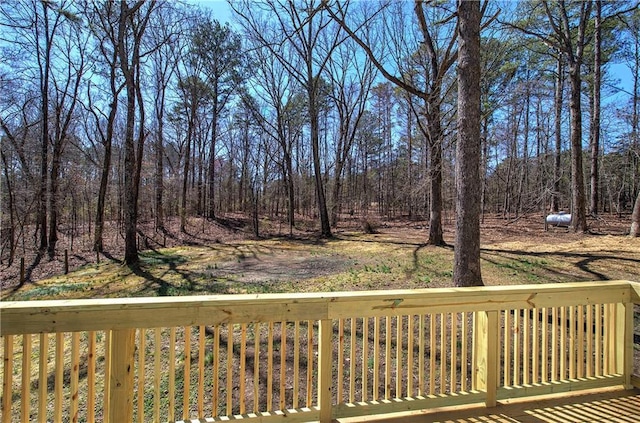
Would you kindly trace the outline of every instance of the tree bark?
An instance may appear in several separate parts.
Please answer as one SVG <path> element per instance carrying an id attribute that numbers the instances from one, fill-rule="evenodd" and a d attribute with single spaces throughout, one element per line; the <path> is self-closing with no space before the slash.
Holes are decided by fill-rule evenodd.
<path id="1" fill-rule="evenodd" d="M 459 43 L 458 60 L 458 129 L 455 172 L 456 176 L 456 237 L 453 278 L 455 286 L 483 286 L 480 264 L 480 177 L 479 173 L 480 153 L 480 28 L 481 13 L 479 1 L 458 0 L 458 39 Z"/>
<path id="2" fill-rule="evenodd" d="M 208 183 L 209 198 L 208 199 L 208 218 L 213 219 L 216 217 L 215 212 L 215 159 L 218 123 L 218 111 L 219 104 L 218 95 L 219 97 L 217 81 L 215 81 L 213 89 L 213 105 L 212 128 L 211 140 L 209 152 Z"/>
<path id="3" fill-rule="evenodd" d="M 109 83 L 111 98 L 104 136 L 102 131 L 98 131 L 101 137 L 101 142 L 104 148 L 104 153 L 96 209 L 93 250 L 99 253 L 103 251 L 104 213 L 110 173 L 111 169 L 112 151 L 112 147 L 116 117 L 119 103 L 118 98 L 123 86 L 118 83 L 117 78 L 118 58 L 119 56 L 117 35 L 114 30 L 113 24 L 109 23 L 109 28 L 107 29 L 107 23 L 112 21 L 109 19 L 116 5 L 110 4 L 105 13 L 104 17 L 100 16 L 97 5 L 94 5 L 94 12 L 98 17 L 96 20 L 100 21 L 103 26 L 103 31 L 109 35 L 108 39 L 113 50 L 109 54 L 106 49 L 102 48 L 101 50 L 105 60 L 109 65 Z M 93 110 L 91 102 L 91 97 L 89 94 L 89 106 L 92 111 L 97 127 L 99 127 L 101 118 Z"/>
<path id="4" fill-rule="evenodd" d="M 167 82 L 163 81 L 161 76 L 158 74 L 158 91 L 156 99 L 156 110 L 157 132 L 155 142 L 155 173 L 154 177 L 155 191 L 154 201 L 155 205 L 155 231 L 159 230 L 164 231 L 164 212 L 163 208 L 164 186 L 164 125 L 165 103 L 165 92 Z"/>
<path id="5" fill-rule="evenodd" d="M 436 136 L 437 139 L 429 141 L 429 166 L 428 170 L 429 176 L 430 193 L 429 212 L 429 232 L 427 244 L 431 245 L 442 246 L 446 245 L 443 235 L 442 220 L 442 131 L 441 129 L 439 107 L 438 110 L 438 117 L 433 119 L 429 125 L 433 129 L 430 129 L 430 133 Z"/>
<path id="6" fill-rule="evenodd" d="M 288 198 L 288 209 L 289 232 L 290 236 L 294 235 L 293 234 L 293 229 L 295 225 L 295 190 L 293 178 L 293 166 L 292 161 L 291 154 L 285 152 L 285 163 L 286 169 L 287 174 L 285 179 Z"/>
<path id="7" fill-rule="evenodd" d="M 105 148 L 98 196 L 96 211 L 96 216 L 94 238 L 94 251 L 99 252 L 103 252 L 104 213 L 109 176 L 111 164 L 111 155 L 112 139 L 108 136 L 103 147 Z"/>
<path id="8" fill-rule="evenodd" d="M 112 151 L 112 142 L 118 101 L 117 99 L 118 93 L 113 90 L 115 86 L 115 72 L 112 72 L 112 91 L 113 96 L 107 123 L 106 136 L 103 142 L 104 150 L 104 154 L 96 211 L 96 216 L 94 240 L 94 251 L 99 252 L 103 252 L 104 211 L 105 207 L 107 190 L 111 165 Z"/>
<path id="9" fill-rule="evenodd" d="M 554 174 L 553 191 L 551 201 L 551 213 L 558 213 L 560 208 L 560 203 L 559 199 L 560 193 L 561 163 L 562 144 L 561 125 L 562 114 L 563 92 L 564 79 L 563 76 L 564 70 L 562 54 L 558 51 L 556 75 L 556 83 L 554 99 L 554 108 L 555 112 L 554 116 L 555 134 L 555 146 L 553 176 Z"/>
<path id="10" fill-rule="evenodd" d="M 50 183 L 49 190 L 50 201 L 49 206 L 49 235 L 47 249 L 48 255 L 50 259 L 53 259 L 55 255 L 55 249 L 58 239 L 57 235 L 58 215 L 58 184 L 60 169 L 60 163 L 62 151 L 62 146 L 63 140 L 57 139 L 54 144 L 54 148 L 52 154 L 52 161 L 51 172 L 49 182 Z"/>
<path id="11" fill-rule="evenodd" d="M 9 253 L 8 266 L 12 265 L 14 260 L 16 247 L 15 226 L 15 210 L 16 206 L 13 191 L 13 178 L 10 179 L 8 162 L 4 150 L 0 147 L 0 157 L 2 161 L 3 173 L 5 177 L 5 187 L 8 198 L 8 203 L 10 224 L 8 229 L 9 235 Z"/>
<path id="12" fill-rule="evenodd" d="M 199 100 L 197 92 L 198 86 L 195 84 L 195 79 L 192 86 L 188 86 L 187 89 L 190 94 L 190 102 L 187 120 L 188 118 L 187 136 L 184 155 L 184 162 L 182 186 L 182 191 L 180 211 L 180 232 L 186 233 L 187 211 L 188 185 L 191 154 L 191 146 L 194 136 L 197 104 Z"/>
<path id="13" fill-rule="evenodd" d="M 156 136 L 155 151 L 155 221 L 155 230 L 164 230 L 164 214 L 163 207 L 164 185 L 164 179 L 163 175 L 164 171 L 164 154 L 163 113 L 160 113 L 158 123 L 158 132 Z"/>
<path id="14" fill-rule="evenodd" d="M 517 217 L 527 210 L 528 206 L 529 180 L 529 146 L 530 112 L 530 103 L 531 93 L 529 80 L 529 69 L 527 69 L 527 78 L 525 92 L 524 122 L 523 135 L 523 145 L 522 168 L 518 188 L 517 198 L 516 217 Z"/>
<path id="15" fill-rule="evenodd" d="M 571 150 L 572 158 L 571 162 L 572 180 L 572 218 L 571 225 L 574 231 L 579 232 L 586 232 L 587 228 L 585 202 L 585 192 L 582 153 L 582 118 L 580 97 L 581 95 L 581 84 L 580 67 L 577 62 L 569 67 L 571 90 L 570 103 L 571 125 Z"/>
<path id="16" fill-rule="evenodd" d="M 143 152 L 142 148 L 144 140 L 143 130 L 141 127 L 138 142 L 138 155 L 134 141 L 136 110 L 136 101 L 139 97 L 137 91 L 141 88 L 136 86 L 136 77 L 139 64 L 141 39 L 150 15 L 153 5 L 150 5 L 141 21 L 136 25 L 131 35 L 133 44 L 129 51 L 126 47 L 128 32 L 133 15 L 145 4 L 144 0 L 139 0 L 130 8 L 125 0 L 120 1 L 120 12 L 118 24 L 118 50 L 120 61 L 120 67 L 124 77 L 127 98 L 126 105 L 126 119 L 124 143 L 124 190 L 123 207 L 125 231 L 125 253 L 124 260 L 126 264 L 131 265 L 136 264 L 139 260 L 137 243 L 138 191 L 140 176 L 140 165 Z M 139 125 L 145 125 L 142 120 Z"/>
<path id="17" fill-rule="evenodd" d="M 133 186 L 135 170 L 134 133 L 135 117 L 135 90 L 133 72 L 130 66 L 126 45 L 126 34 L 130 12 L 126 0 L 121 0 L 118 33 L 118 49 L 121 70 L 125 79 L 125 86 L 127 98 L 126 105 L 126 120 L 124 146 L 124 185 L 123 208 L 125 231 L 125 251 L 124 262 L 129 265 L 134 264 L 139 260 L 137 248 L 135 210 L 135 191 Z"/>
<path id="18" fill-rule="evenodd" d="M 444 77 L 454 63 L 455 53 L 452 47 L 455 35 L 445 51 L 444 55 L 438 51 L 427 22 L 424 2 L 416 1 L 414 5 L 414 12 L 418 20 L 424 40 L 423 45 L 427 54 L 428 62 L 427 79 L 431 78 L 427 85 L 427 89 L 422 96 L 426 104 L 427 130 L 425 136 L 427 140 L 429 151 L 428 169 L 430 190 L 429 217 L 429 233 L 427 244 L 439 246 L 446 245 L 443 238 L 442 219 L 442 145 L 444 138 L 441 107 L 443 84 Z"/>
<path id="19" fill-rule="evenodd" d="M 314 103 L 317 101 L 315 90 L 316 91 L 315 87 L 308 87 L 309 107 L 309 111 L 311 123 L 310 126 L 311 131 L 312 154 L 317 202 L 321 226 L 321 236 L 329 239 L 332 235 L 328 211 L 326 201 L 325 189 L 322 174 L 322 169 L 320 161 L 319 142 L 319 120 L 318 105 Z M 310 82 L 311 86 L 315 83 Z M 311 62 L 308 67 L 311 68 Z M 310 81 L 313 79 L 310 76 Z"/>
<path id="20" fill-rule="evenodd" d="M 42 98 L 41 105 L 41 126 L 40 130 L 41 152 L 41 174 L 38 201 L 38 208 L 37 219 L 40 230 L 40 235 L 39 250 L 43 252 L 48 248 L 47 228 L 47 187 L 48 165 L 49 122 L 49 81 L 52 41 L 53 34 L 50 34 L 50 25 L 48 14 L 49 4 L 42 1 L 43 13 L 43 20 L 45 35 L 44 57 L 38 56 L 38 63 L 40 70 L 40 86 Z"/>
<path id="21" fill-rule="evenodd" d="M 594 216 L 598 215 L 599 187 L 599 159 L 600 137 L 600 124 L 601 76 L 601 22 L 602 0 L 595 0 L 596 9 L 595 19 L 594 52 L 594 65 L 593 98 L 591 129 L 591 164 L 590 183 L 591 187 L 590 204 L 590 214 Z"/>
<path id="22" fill-rule="evenodd" d="M 640 237 L 640 191 L 639 189 L 635 202 L 632 214 L 631 221 L 632 221 L 630 231 L 630 237 Z"/>
<path id="23" fill-rule="evenodd" d="M 341 197 L 342 187 L 342 178 L 341 176 L 343 172 L 344 162 L 341 160 L 337 160 L 333 186 L 331 198 L 332 202 L 331 213 L 331 226 L 336 229 L 338 221 L 338 217 L 340 210 Z"/>
<path id="24" fill-rule="evenodd" d="M 578 3 L 580 14 L 577 29 L 571 27 L 565 2 L 559 3 L 560 13 L 560 26 L 554 23 L 554 30 L 561 41 L 560 50 L 567 58 L 571 91 L 570 98 L 571 136 L 571 166 L 572 212 L 571 227 L 576 232 L 587 232 L 585 193 L 584 174 L 582 164 L 582 122 L 581 99 L 581 68 L 583 59 L 587 27 L 591 13 L 592 2 Z M 551 23 L 556 21 L 546 0 L 544 4 Z"/>

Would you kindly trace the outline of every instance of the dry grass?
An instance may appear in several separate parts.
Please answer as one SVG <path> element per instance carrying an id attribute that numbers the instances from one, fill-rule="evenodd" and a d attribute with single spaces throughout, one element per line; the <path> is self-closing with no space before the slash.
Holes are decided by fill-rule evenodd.
<path id="1" fill-rule="evenodd" d="M 353 228 L 346 227 L 336 233 L 335 238 L 327 240 L 305 237 L 292 238 L 277 236 L 261 239 L 240 239 L 236 236 L 223 240 L 142 251 L 140 265 L 133 267 L 124 266 L 116 260 L 102 260 L 100 264 L 88 262 L 69 273 L 22 284 L 10 283 L 2 292 L 2 300 L 210 294 L 312 291 L 340 291 L 451 286 L 453 254 L 453 247 L 430 247 L 423 243 L 426 235 L 424 226 L 419 222 L 389 222 L 380 225 L 376 234 L 367 234 Z M 607 233 L 592 235 L 574 234 L 558 227 L 546 233 L 536 219 L 522 219 L 511 225 L 495 219 L 484 225 L 481 257 L 483 278 L 486 285 L 501 285 L 618 279 L 637 280 L 640 274 L 640 240 L 623 235 L 624 220 L 609 228 Z M 444 235 L 448 243 L 453 243 L 453 233 L 448 229 Z"/>
<path id="2" fill-rule="evenodd" d="M 310 291 L 337 291 L 451 286 L 453 247 L 430 247 L 424 244 L 426 229 L 422 222 L 382 222 L 374 234 L 363 233 L 357 222 L 338 231 L 334 239 L 319 240 L 311 236 L 283 237 L 276 234 L 268 238 L 252 240 L 237 236 L 211 239 L 143 251 L 140 266 L 130 268 L 112 260 L 84 264 L 69 274 L 46 278 L 21 285 L 15 283 L 1 293 L 3 300 L 173 295 Z M 640 273 L 640 240 L 624 236 L 625 220 L 597 234 L 577 235 L 557 228 L 545 233 L 537 219 L 523 219 L 511 224 L 495 219 L 484 224 L 481 267 L 486 285 L 499 285 L 617 279 L 638 280 Z M 363 344 L 371 352 L 375 346 L 371 336 L 359 339 L 353 357 L 350 353 L 344 359 L 353 360 L 355 372 L 373 375 L 369 361 L 362 358 Z M 193 387 L 199 382 L 196 374 L 185 375 L 181 355 L 177 359 L 176 380 L 178 395 L 184 381 L 190 379 Z M 241 396 L 236 379 L 225 378 L 226 361 L 222 358 L 220 377 L 233 392 L 233 404 Z M 149 413 L 152 407 L 153 393 L 145 391 L 143 408 Z M 291 371 L 286 370 L 283 382 L 288 396 L 292 391 Z M 17 342 L 15 375 L 20 373 L 21 344 Z M 209 364 L 213 343 L 208 335 L 204 359 Z M 164 357 L 171 348 L 164 335 L 160 349 Z M 151 339 L 146 344 L 148 361 L 156 348 Z M 100 343 L 96 351 L 99 371 L 104 348 Z M 444 235 L 448 243 L 453 243 L 453 233 L 449 227 Z M 233 351 L 239 351 L 239 335 L 235 333 Z M 201 359 L 194 350 L 192 370 Z M 277 354 L 273 370 L 278 374 L 280 358 Z M 277 326 L 273 334 L 277 345 L 280 332 Z M 154 369 L 149 361 L 146 374 L 150 377 Z M 196 345 L 199 336 L 194 331 L 191 345 Z M 64 350 L 69 351 L 69 336 L 64 339 Z M 38 350 L 34 347 L 31 358 L 38 360 Z M 49 343 L 49 357 L 53 356 L 53 343 Z M 34 363 L 31 380 L 37 380 Z M 87 352 L 82 349 L 79 354 L 82 361 Z M 178 328 L 178 338 L 183 337 L 182 328 Z M 65 369 L 71 365 L 65 355 Z M 167 381 L 163 379 L 161 390 L 165 390 Z M 162 413 L 168 407 L 163 398 Z M 351 344 L 346 331 L 345 345 Z M 290 345 L 286 352 L 288 357 L 293 349 Z M 277 405 L 280 398 L 275 395 L 273 400 Z M 356 386 L 356 396 L 363 394 Z M 102 382 L 98 374 L 98 391 Z M 181 414 L 180 403 L 175 411 Z M 287 335 L 288 343 L 295 337 Z M 247 358 L 253 353 L 248 348 Z M 52 375 L 46 382 L 53 383 Z"/>

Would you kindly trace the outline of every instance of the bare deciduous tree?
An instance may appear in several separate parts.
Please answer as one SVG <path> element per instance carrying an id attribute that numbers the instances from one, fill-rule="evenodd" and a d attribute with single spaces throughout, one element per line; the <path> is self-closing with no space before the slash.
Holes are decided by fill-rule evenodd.
<path id="1" fill-rule="evenodd" d="M 344 40 L 344 36 L 339 29 L 333 25 L 331 20 L 321 8 L 316 8 L 315 2 L 309 0 L 302 3 L 291 1 L 281 3 L 271 2 L 258 6 L 253 2 L 230 3 L 235 11 L 241 18 L 246 31 L 250 33 L 278 59 L 292 77 L 301 85 L 307 96 L 307 103 L 316 196 L 321 227 L 321 236 L 326 237 L 332 236 L 327 204 L 320 152 L 320 104 L 323 75 L 334 50 Z M 266 14 L 277 17 L 270 27 L 265 24 Z M 297 56 L 297 60 L 290 62 L 287 52 L 293 50 Z M 264 15 L 257 11 L 262 10 Z"/>
<path id="2" fill-rule="evenodd" d="M 139 261 L 137 241 L 138 197 L 141 165 L 144 141 L 144 116 L 137 115 L 139 128 L 137 141 L 135 138 L 136 104 L 139 112 L 143 110 L 143 105 L 140 96 L 140 74 L 142 39 L 152 14 L 157 4 L 141 0 L 130 6 L 126 0 L 121 0 L 118 21 L 118 29 L 117 38 L 118 44 L 119 65 L 125 81 L 126 101 L 126 120 L 124 144 L 124 203 L 123 201 L 125 228 L 125 255 L 124 260 L 129 266 Z"/>

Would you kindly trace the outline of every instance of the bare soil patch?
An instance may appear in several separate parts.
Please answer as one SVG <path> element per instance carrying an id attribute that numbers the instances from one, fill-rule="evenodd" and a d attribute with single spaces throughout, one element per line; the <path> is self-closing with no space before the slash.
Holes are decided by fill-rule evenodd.
<path id="1" fill-rule="evenodd" d="M 109 228 L 104 254 L 98 256 L 91 249 L 90 236 L 74 237 L 72 250 L 68 248 L 70 275 L 64 275 L 64 249 L 72 244 L 70 238 L 62 238 L 60 252 L 53 260 L 24 249 L 25 281 L 20 282 L 19 260 L 0 271 L 3 299 L 15 298 L 13 293 L 39 289 L 38 294 L 24 298 L 64 298 L 137 295 L 176 295 L 212 293 L 273 292 L 352 290 L 451 286 L 453 247 L 455 236 L 453 222 L 445 218 L 444 234 L 448 247 L 425 246 L 428 228 L 427 221 L 402 219 L 369 221 L 375 233 L 366 233 L 360 220 L 346 218 L 335 231 L 333 239 L 318 239 L 313 223 L 302 219 L 291 235 L 285 222 L 263 220 L 260 226 L 260 238 L 254 238 L 250 220 L 242 216 L 232 216 L 216 221 L 191 219 L 187 233 L 180 233 L 178 220 L 169 220 L 164 231 L 155 231 L 150 223 L 142 224 L 140 231 L 141 265 L 134 268 L 123 266 L 118 259 L 122 254 L 122 235 L 116 226 Z M 485 285 L 619 279 L 637 280 L 640 275 L 640 240 L 626 236 L 630 223 L 629 217 L 607 216 L 590 222 L 590 234 L 576 234 L 565 228 L 552 227 L 545 231 L 543 217 L 534 215 L 511 220 L 487 215 L 482 225 L 482 268 Z"/>
<path id="2" fill-rule="evenodd" d="M 311 224 L 303 224 L 289 237 L 286 225 L 275 222 L 263 222 L 261 238 L 253 238 L 248 220 L 237 217 L 219 222 L 191 220 L 188 235 L 177 232 L 177 222 L 171 222 L 166 232 L 156 232 L 150 227 L 142 226 L 141 241 L 146 248 L 141 252 L 141 265 L 131 268 L 123 265 L 116 259 L 122 255 L 121 237 L 114 227 L 106 254 L 101 256 L 99 265 L 88 240 L 76 241 L 70 264 L 70 275 L 61 274 L 63 256 L 50 261 L 44 258 L 31 266 L 30 279 L 21 285 L 17 279 L 17 265 L 2 269 L 3 299 L 84 298 L 147 295 L 184 295 L 206 293 L 246 293 L 442 287 L 451 285 L 454 232 L 452 222 L 445 221 L 445 239 L 449 247 L 426 246 L 427 222 L 403 219 L 375 221 L 373 233 L 366 233 L 358 220 L 347 220 L 336 230 L 334 239 L 318 239 Z M 542 217 L 534 216 L 511 220 L 494 217 L 485 219 L 482 229 L 482 271 L 486 285 L 497 285 L 617 279 L 640 280 L 640 239 L 629 239 L 625 233 L 630 223 L 628 218 L 613 218 L 592 223 L 592 233 L 576 235 L 565 228 L 552 228 L 545 232 Z M 373 321 L 368 323 L 369 336 L 362 336 L 363 321 L 357 320 L 355 333 L 348 328 L 343 332 L 349 346 L 352 335 L 358 343 L 353 352 L 345 349 L 345 371 L 352 362 L 357 375 L 370 365 L 363 357 L 362 350 L 374 351 Z M 274 374 L 282 379 L 288 397 L 293 393 L 293 372 L 278 363 L 292 363 L 294 332 L 289 325 L 285 349 L 278 348 L 274 357 Z M 229 378 L 235 404 L 241 394 L 239 376 Z M 282 342 L 282 327 L 276 325 L 273 335 L 276 343 Z M 240 334 L 234 332 L 234 352 L 239 350 Z M 264 326 L 256 332 L 267 343 Z M 191 344 L 196 346 L 199 333 L 193 332 Z M 192 387 L 199 382 L 194 372 L 191 376 Z M 255 351 L 247 348 L 247 358 L 255 357 Z M 380 349 L 388 341 L 380 334 Z M 233 357 L 232 368 L 240 368 L 237 359 Z M 398 322 L 394 321 L 390 333 L 395 334 Z M 265 389 L 261 384 L 259 397 L 264 399 Z M 230 333 L 222 331 L 224 345 Z M 443 387 L 452 383 L 446 374 Z M 194 351 L 193 366 L 200 360 Z M 177 375 L 182 375 L 183 368 L 179 362 Z M 350 388 L 345 376 L 344 393 Z M 373 370 L 367 370 L 367 378 L 373 378 Z M 356 387 L 356 397 L 362 394 L 361 388 Z M 447 320 L 444 324 L 451 332 L 451 323 Z M 226 369 L 226 362 L 222 361 L 219 368 Z M 212 345 L 207 341 L 207 355 Z M 303 333 L 301 342 L 308 342 Z M 170 347 L 163 344 L 163 352 Z M 150 366 L 146 374 L 153 374 Z"/>

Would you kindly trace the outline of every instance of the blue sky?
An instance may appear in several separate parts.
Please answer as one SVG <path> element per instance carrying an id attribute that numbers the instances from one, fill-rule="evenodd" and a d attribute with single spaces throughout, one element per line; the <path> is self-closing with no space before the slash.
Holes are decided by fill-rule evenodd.
<path id="1" fill-rule="evenodd" d="M 631 70 L 624 64 L 615 63 L 617 64 L 609 64 L 609 73 L 616 81 L 612 81 L 618 88 L 617 92 L 615 92 L 607 98 L 603 98 L 603 102 L 611 102 L 619 99 L 628 98 L 632 95 L 631 92 L 633 88 Z M 186 0 L 190 3 L 198 5 L 202 7 L 210 8 L 214 13 L 214 17 L 219 21 L 223 23 L 228 22 L 233 25 L 233 17 L 231 9 L 226 0 Z M 610 87 L 606 87 L 606 91 L 610 91 Z"/>
<path id="2" fill-rule="evenodd" d="M 227 22 L 232 23 L 232 14 L 231 9 L 226 0 L 188 0 L 188 2 L 204 7 L 210 8 L 214 13 L 215 18 L 222 23 Z"/>

